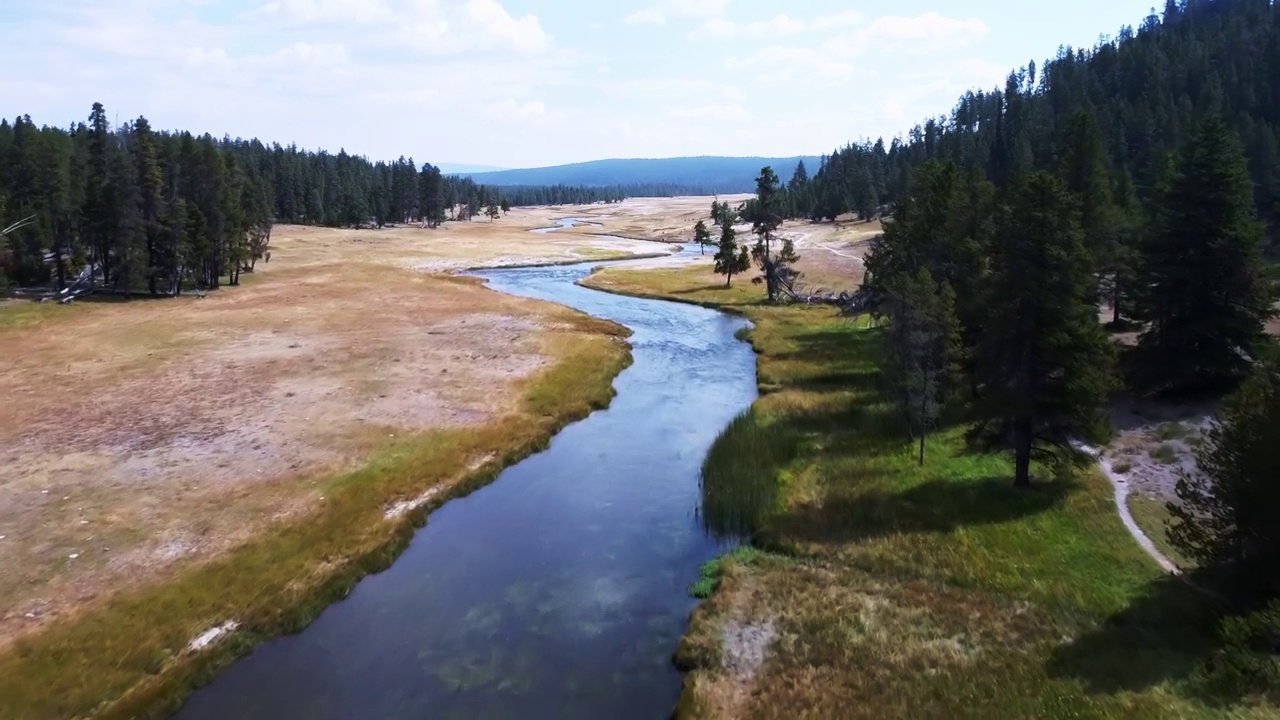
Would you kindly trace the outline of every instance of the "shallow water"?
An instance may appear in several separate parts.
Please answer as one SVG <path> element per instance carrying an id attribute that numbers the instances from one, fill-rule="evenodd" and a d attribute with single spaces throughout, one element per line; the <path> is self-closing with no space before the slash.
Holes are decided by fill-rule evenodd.
<path id="1" fill-rule="evenodd" d="M 546 234 L 555 232 L 563 229 L 570 228 L 582 225 L 599 226 L 599 223 L 594 223 L 588 220 L 579 218 L 564 218 L 555 221 L 556 225 L 552 227 L 540 228 L 529 230 L 535 234 Z"/>
<path id="2" fill-rule="evenodd" d="M 189 700 L 177 717 L 187 720 L 238 718 L 399 718 L 546 717 L 651 718 L 669 716 L 679 693 L 680 676 L 670 661 L 694 603 L 686 593 L 700 565 L 720 550 L 699 521 L 699 468 L 715 436 L 756 397 L 755 359 L 750 347 L 734 338 L 743 320 L 699 307 L 611 295 L 575 286 L 591 265 L 480 272 L 499 291 L 558 302 L 631 327 L 635 364 L 616 379 L 613 405 L 562 431 L 547 450 L 505 470 L 495 482 L 436 511 L 391 569 L 362 581 L 346 599 L 328 609 L 302 633 L 262 645 Z"/>

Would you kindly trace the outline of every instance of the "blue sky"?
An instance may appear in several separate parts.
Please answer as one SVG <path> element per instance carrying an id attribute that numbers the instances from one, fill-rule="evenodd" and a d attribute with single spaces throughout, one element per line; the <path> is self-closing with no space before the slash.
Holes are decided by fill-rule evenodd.
<path id="1" fill-rule="evenodd" d="M 249 137 L 390 159 L 410 154 L 419 162 L 464 162 L 523 167 L 614 157 L 657 157 L 710 154 L 782 156 L 826 153 L 849 140 L 899 134 L 927 116 L 946 113 L 965 89 L 1000 85 L 1011 68 L 1050 57 L 1061 44 L 1088 45 L 1125 24 L 1137 25 L 1150 9 L 1152 0 L 1078 0 L 1068 3 L 914 0 L 794 0 L 788 4 L 755 0 L 235 0 L 0 0 L 0 114 L 29 113 L 37 123 L 64 125 L 85 118 L 93 101 L 103 102 L 112 118 L 149 117 L 153 126 Z"/>

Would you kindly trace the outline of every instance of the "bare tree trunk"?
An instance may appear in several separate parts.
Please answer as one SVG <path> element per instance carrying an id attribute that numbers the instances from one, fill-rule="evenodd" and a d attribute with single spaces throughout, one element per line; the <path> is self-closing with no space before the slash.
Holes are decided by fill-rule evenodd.
<path id="1" fill-rule="evenodd" d="M 1026 488 L 1031 486 L 1030 473 L 1029 474 L 1032 445 L 1032 421 L 1028 416 L 1016 419 L 1014 429 L 1015 457 L 1015 488 Z"/>

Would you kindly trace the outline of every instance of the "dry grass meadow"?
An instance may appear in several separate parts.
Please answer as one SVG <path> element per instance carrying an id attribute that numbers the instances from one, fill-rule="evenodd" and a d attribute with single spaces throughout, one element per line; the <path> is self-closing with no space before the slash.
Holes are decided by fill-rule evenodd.
<path id="1" fill-rule="evenodd" d="M 6 398 L 0 432 L 0 644 L 109 594 L 112 589 L 159 577 L 179 560 L 206 559 L 242 542 L 268 525 L 306 516 L 322 499 L 314 478 L 352 467 L 397 435 L 482 424 L 514 408 L 518 383 L 553 360 L 550 344 L 567 313 L 551 305 L 512 298 L 435 272 L 442 269 L 527 262 L 561 262 L 668 250 L 652 243 L 526 233 L 547 219 L 525 210 L 496 223 L 451 224 L 445 229 L 344 230 L 285 226 L 276 229 L 272 258 L 242 285 L 197 298 L 78 303 L 72 306 L 9 304 L 0 310 L 0 338 L 9 360 L 0 372 L 0 397 Z"/>
<path id="2" fill-rule="evenodd" d="M 364 230 L 279 226 L 274 231 L 271 257 L 239 287 L 170 300 L 84 301 L 66 306 L 9 301 L 0 305 L 0 339 L 8 362 L 0 370 L 0 602 L 0 704 L 0 717 L 41 717 L 80 714 L 94 707 L 147 708 L 173 702 L 196 675 L 187 641 L 225 619 L 241 618 L 254 638 L 306 621 L 339 576 L 347 583 L 400 532 L 405 502 L 448 495 L 440 490 L 535 449 L 557 426 L 607 400 L 610 380 L 626 361 L 617 328 L 551 304 L 509 297 L 455 273 L 462 269 L 670 255 L 674 247 L 653 242 L 688 240 L 694 222 L 708 215 L 712 198 L 634 199 L 618 205 L 517 209 L 495 222 L 450 223 L 438 230 L 410 227 Z M 825 285 L 854 286 L 859 272 L 858 243 L 872 234 L 870 225 L 790 225 L 809 270 Z M 547 234 L 529 233 L 568 216 L 592 223 Z M 68 678 L 39 688 L 51 674 Z"/>

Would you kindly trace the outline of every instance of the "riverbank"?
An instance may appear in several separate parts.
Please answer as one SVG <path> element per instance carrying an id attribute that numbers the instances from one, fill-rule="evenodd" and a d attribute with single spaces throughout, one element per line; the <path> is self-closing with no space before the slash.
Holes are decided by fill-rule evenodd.
<path id="1" fill-rule="evenodd" d="M 735 553 L 715 567 L 718 588 L 694 614 L 676 660 L 689 671 L 677 714 L 683 717 L 1226 717 L 1275 716 L 1273 707 L 1225 703 L 1198 696 L 1196 678 L 1215 650 L 1198 594 L 1165 574 L 1132 540 L 1115 514 L 1110 485 L 1095 472 L 1057 481 L 1042 477 L 1030 493 L 1013 490 L 1009 459 L 968 453 L 960 426 L 945 427 L 930 439 L 926 464 L 920 468 L 879 388 L 880 332 L 824 308 L 764 306 L 760 288 L 740 280 L 730 290 L 705 268 L 643 272 L 607 268 L 585 283 L 601 289 L 721 307 L 745 314 L 756 326 L 749 336 L 759 355 L 760 401 L 721 438 L 707 468 L 708 503 L 740 505 L 715 512 L 751 529 L 760 552 Z M 771 478 L 771 487 L 735 488 L 732 477 Z"/>
<path id="2" fill-rule="evenodd" d="M 383 443 L 361 469 L 315 478 L 318 507 L 295 521 L 279 523 L 214 560 L 179 570 L 166 582 L 129 589 L 32 634 L 18 638 L 0 660 L 0 717 L 15 720 L 90 716 L 104 718 L 164 717 L 175 709 L 190 689 L 211 679 L 217 671 L 268 637 L 300 630 L 328 604 L 346 595 L 361 577 L 389 566 L 434 507 L 490 482 L 505 467 L 541 449 L 560 428 L 610 403 L 613 379 L 631 360 L 622 327 L 561 308 L 543 307 L 548 320 L 538 349 L 546 359 L 541 370 L 516 384 L 518 403 L 487 421 L 472 426 L 413 433 Z M 447 281 L 498 296 L 470 278 Z"/>

